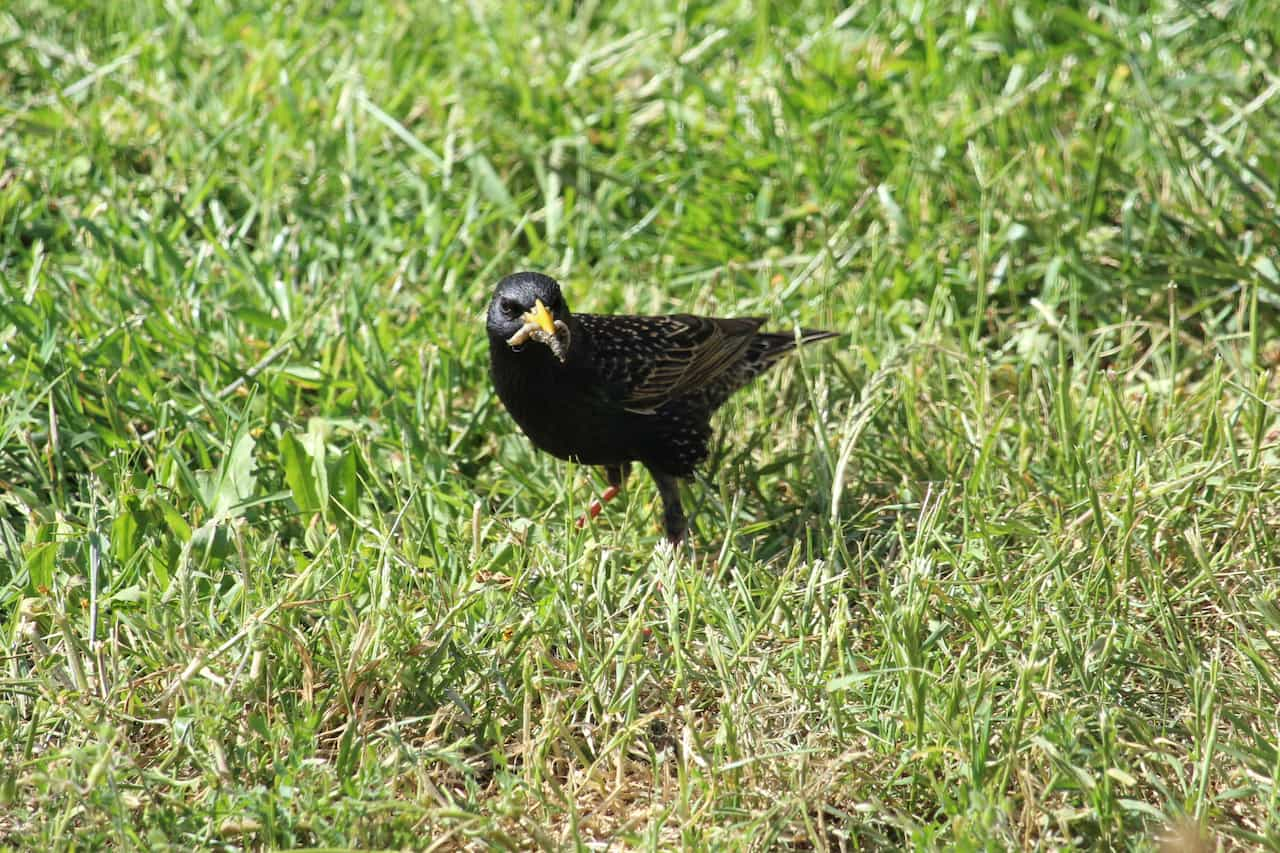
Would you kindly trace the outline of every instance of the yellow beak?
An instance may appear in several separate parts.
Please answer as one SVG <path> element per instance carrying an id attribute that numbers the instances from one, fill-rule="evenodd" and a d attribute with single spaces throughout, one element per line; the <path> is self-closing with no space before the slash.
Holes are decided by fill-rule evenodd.
<path id="1" fill-rule="evenodd" d="M 552 316 L 540 299 L 535 299 L 535 308 L 525 313 L 522 317 L 523 321 L 527 323 L 533 323 L 537 325 L 545 332 L 554 336 L 555 332 L 554 320 Z"/>

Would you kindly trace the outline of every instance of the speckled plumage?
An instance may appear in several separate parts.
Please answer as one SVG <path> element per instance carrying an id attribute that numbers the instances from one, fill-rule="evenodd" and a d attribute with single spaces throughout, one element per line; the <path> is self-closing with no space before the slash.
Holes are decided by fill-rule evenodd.
<path id="1" fill-rule="evenodd" d="M 763 318 L 713 318 L 688 315 L 647 316 L 570 314 L 554 278 L 523 271 L 499 281 L 487 314 L 491 379 L 507 410 L 536 446 L 554 455 L 586 464 L 605 466 L 610 485 L 620 487 L 633 460 L 642 463 L 653 476 L 664 502 L 664 526 L 669 539 L 679 541 L 686 529 L 676 478 L 688 477 L 707 457 L 711 415 L 735 392 L 797 345 L 794 335 L 760 332 Z M 535 342 L 512 347 L 508 342 L 538 300 L 566 327 L 565 361 L 554 357 L 549 347 Z M 833 337 L 829 331 L 802 330 L 801 344 Z"/>

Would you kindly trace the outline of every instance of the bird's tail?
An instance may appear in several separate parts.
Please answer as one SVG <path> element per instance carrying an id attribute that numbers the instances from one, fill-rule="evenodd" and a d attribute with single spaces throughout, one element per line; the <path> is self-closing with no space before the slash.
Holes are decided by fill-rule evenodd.
<path id="1" fill-rule="evenodd" d="M 757 349 L 757 357 L 770 361 L 794 349 L 798 346 L 838 337 L 838 333 L 826 330 L 808 329 L 801 329 L 798 336 L 793 333 L 758 333 L 753 349 Z"/>

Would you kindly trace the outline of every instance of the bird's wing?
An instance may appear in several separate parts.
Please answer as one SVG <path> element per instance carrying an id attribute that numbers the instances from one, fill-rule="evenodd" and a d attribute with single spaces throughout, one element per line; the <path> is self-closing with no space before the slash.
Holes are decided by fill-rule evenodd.
<path id="1" fill-rule="evenodd" d="M 764 318 L 740 318 L 730 319 L 675 315 L 662 316 L 576 315 L 591 338 L 595 365 L 605 383 L 614 389 L 619 401 L 628 410 L 645 413 L 654 411 L 668 401 L 714 386 L 742 362 Z"/>

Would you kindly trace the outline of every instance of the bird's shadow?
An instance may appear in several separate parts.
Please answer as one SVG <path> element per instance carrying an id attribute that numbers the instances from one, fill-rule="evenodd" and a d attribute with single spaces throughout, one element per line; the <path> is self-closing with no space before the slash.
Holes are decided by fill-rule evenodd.
<path id="1" fill-rule="evenodd" d="M 761 467 L 754 457 L 757 442 L 743 443 L 729 439 L 728 430 L 721 430 L 715 440 L 708 463 L 696 476 L 696 487 L 691 504 L 691 527 L 702 541 L 728 536 L 752 540 L 752 550 L 763 560 L 791 550 L 797 540 L 804 540 L 811 549 L 825 551 L 829 541 L 830 489 L 812 488 L 811 478 L 794 477 L 795 468 L 809 460 L 809 453 L 794 452 L 776 458 Z"/>

